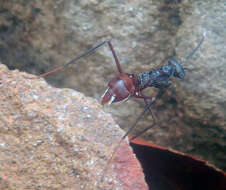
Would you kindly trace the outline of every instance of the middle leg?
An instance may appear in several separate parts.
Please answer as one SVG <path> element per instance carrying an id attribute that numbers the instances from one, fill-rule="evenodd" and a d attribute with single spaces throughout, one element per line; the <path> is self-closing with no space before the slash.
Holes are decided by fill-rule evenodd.
<path id="1" fill-rule="evenodd" d="M 165 91 L 165 89 L 160 89 L 155 97 L 153 98 L 148 97 L 142 94 L 142 91 L 140 94 L 135 96 L 137 98 L 143 98 L 146 106 L 145 107 L 144 111 L 141 113 L 135 122 L 133 126 L 129 129 L 125 135 L 125 137 L 135 128 L 137 124 L 147 111 L 149 111 L 151 114 L 153 122 L 152 125 L 151 125 L 147 127 L 136 135 L 131 138 L 131 140 L 136 138 L 138 137 L 153 127 L 158 124 L 156 117 L 155 117 L 153 112 L 151 108 L 151 107 L 155 102 L 157 99 L 161 98 L 163 94 Z M 151 100 L 149 103 L 147 99 L 151 99 Z"/>

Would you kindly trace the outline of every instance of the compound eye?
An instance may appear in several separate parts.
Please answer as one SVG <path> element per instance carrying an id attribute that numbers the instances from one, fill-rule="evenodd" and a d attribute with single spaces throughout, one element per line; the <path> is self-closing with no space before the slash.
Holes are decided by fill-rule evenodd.
<path id="1" fill-rule="evenodd" d="M 184 79 L 185 78 L 185 74 L 184 69 L 182 73 L 181 71 L 179 74 L 179 78 Z"/>
<path id="2" fill-rule="evenodd" d="M 180 78 L 181 79 L 185 78 L 185 73 L 183 68 L 181 64 L 176 60 L 174 58 L 170 58 L 169 60 L 168 58 L 168 63 L 174 65 L 176 69 L 176 73 L 175 71 L 174 76 Z"/>

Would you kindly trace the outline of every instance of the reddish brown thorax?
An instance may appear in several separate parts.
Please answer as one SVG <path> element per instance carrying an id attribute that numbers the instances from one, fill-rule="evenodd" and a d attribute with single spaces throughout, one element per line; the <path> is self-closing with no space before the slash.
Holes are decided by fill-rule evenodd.
<path id="1" fill-rule="evenodd" d="M 137 82 L 137 77 L 134 75 L 132 74 L 122 73 L 110 80 L 109 84 L 108 82 L 108 87 L 102 97 L 101 104 L 107 104 L 105 103 L 111 104 L 111 103 L 120 101 L 128 99 L 131 95 L 132 97 L 135 91 L 135 87 Z"/>

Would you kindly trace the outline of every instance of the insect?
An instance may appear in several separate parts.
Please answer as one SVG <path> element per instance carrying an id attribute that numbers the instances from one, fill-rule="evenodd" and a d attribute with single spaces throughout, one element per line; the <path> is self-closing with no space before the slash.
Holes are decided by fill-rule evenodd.
<path id="1" fill-rule="evenodd" d="M 90 54 L 100 47 L 107 43 L 113 56 L 119 73 L 113 78 L 109 81 L 107 89 L 103 95 L 101 100 L 101 104 L 111 104 L 117 102 L 124 101 L 132 97 L 136 98 L 143 99 L 146 105 L 143 111 L 138 117 L 135 122 L 124 135 L 120 140 L 117 145 L 114 149 L 112 154 L 110 158 L 107 163 L 103 173 L 105 173 L 115 154 L 121 143 L 136 126 L 137 124 L 147 111 L 150 111 L 153 121 L 151 125 L 147 127 L 138 134 L 132 137 L 133 139 L 139 136 L 156 125 L 157 122 L 152 111 L 151 106 L 155 103 L 156 99 L 160 98 L 164 92 L 165 89 L 169 87 L 172 83 L 172 78 L 185 79 L 185 71 L 187 68 L 183 67 L 182 64 L 186 63 L 194 54 L 199 48 L 204 41 L 205 33 L 204 33 L 202 38 L 194 50 L 180 63 L 174 58 L 169 58 L 167 64 L 152 70 L 143 72 L 139 74 L 133 74 L 125 73 L 121 67 L 118 58 L 110 41 L 105 41 L 90 49 L 89 49 L 82 54 L 76 57 L 69 62 L 62 66 L 55 68 L 55 69 L 41 75 L 39 77 L 44 77 L 48 75 L 63 69 L 69 65 L 74 63 L 81 58 Z M 160 90 L 154 98 L 153 97 L 145 96 L 142 92 L 144 89 L 150 87 L 154 87 Z M 102 180 L 104 175 L 103 175 L 101 179 Z"/>

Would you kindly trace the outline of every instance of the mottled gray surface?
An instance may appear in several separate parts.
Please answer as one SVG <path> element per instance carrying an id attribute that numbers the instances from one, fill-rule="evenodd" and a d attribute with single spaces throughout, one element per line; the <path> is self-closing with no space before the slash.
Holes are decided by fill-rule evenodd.
<path id="1" fill-rule="evenodd" d="M 154 128 L 144 137 L 162 145 L 173 147 L 184 152 L 194 153 L 213 162 L 219 167 L 225 169 L 226 157 L 225 149 L 226 125 L 226 86 L 225 45 L 226 6 L 224 0 L 204 1 L 186 0 L 182 1 L 176 0 L 165 0 L 157 1 L 153 0 L 131 1 L 127 2 L 119 0 L 115 1 L 87 0 L 77 1 L 73 0 L 63 1 L 39 1 L 35 2 L 25 1 L 3 1 L 0 20 L 0 60 L 11 68 L 17 68 L 38 74 L 65 63 L 88 48 L 107 39 L 111 39 L 124 70 L 130 73 L 137 73 L 145 71 L 165 63 L 169 56 L 175 52 L 180 61 L 197 45 L 202 36 L 203 32 L 207 32 L 207 37 L 199 51 L 186 65 L 192 71 L 187 73 L 185 81 L 176 81 L 154 109 L 159 121 L 163 121 L 176 115 L 176 119 L 169 123 L 164 122 L 163 126 Z M 116 69 L 111 53 L 107 47 L 102 47 L 94 54 L 80 61 L 64 71 L 48 77 L 47 81 L 58 87 L 72 87 L 100 100 L 101 95 L 105 90 L 106 85 L 110 78 L 114 76 Z M 144 105 L 142 101 L 129 100 L 125 103 L 120 103 L 104 109 L 111 112 L 121 126 L 126 129 L 133 123 L 136 117 L 141 111 Z M 138 125 L 140 129 L 150 124 L 152 118 L 149 116 Z M 145 93 L 153 96 L 156 92 L 150 90 Z"/>

